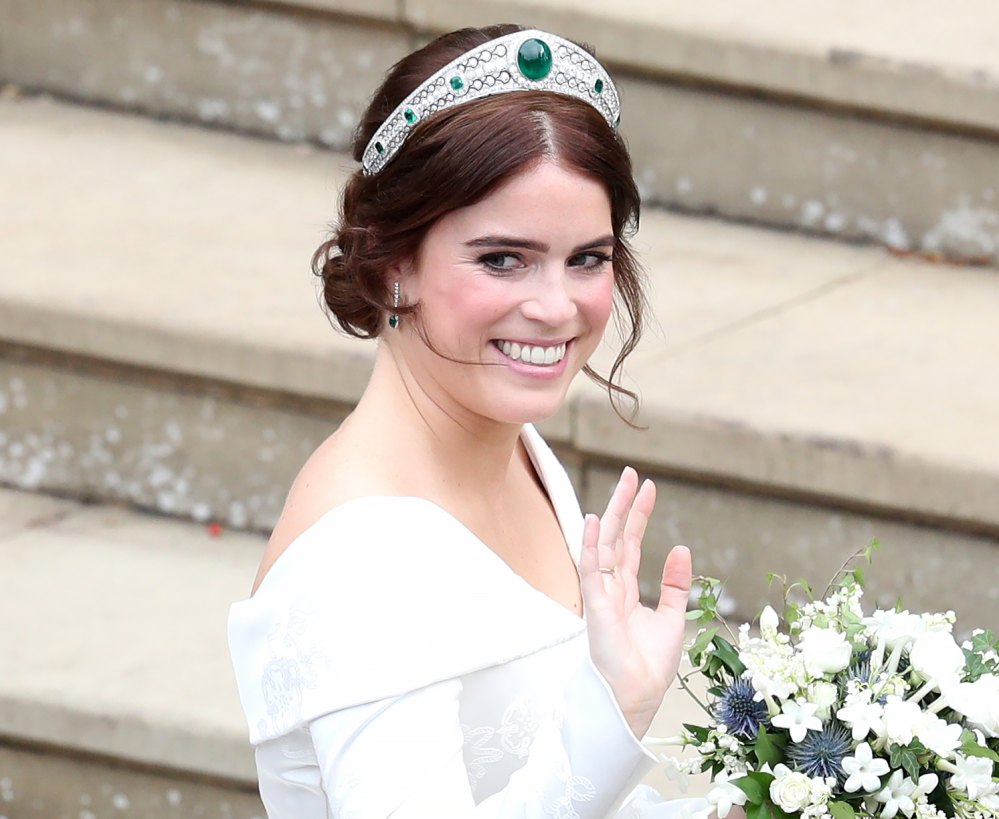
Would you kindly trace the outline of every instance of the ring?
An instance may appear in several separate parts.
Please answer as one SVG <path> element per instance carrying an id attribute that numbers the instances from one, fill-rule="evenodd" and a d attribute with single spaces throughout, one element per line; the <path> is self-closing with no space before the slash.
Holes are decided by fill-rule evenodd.
<path id="1" fill-rule="evenodd" d="M 615 573 L 615 567 L 606 568 L 602 567 L 599 567 L 598 570 L 601 573 L 608 574 L 614 577 Z"/>

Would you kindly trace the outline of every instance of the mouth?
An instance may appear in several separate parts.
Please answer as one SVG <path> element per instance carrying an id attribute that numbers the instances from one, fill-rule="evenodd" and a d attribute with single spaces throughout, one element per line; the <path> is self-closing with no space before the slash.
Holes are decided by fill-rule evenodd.
<path id="1" fill-rule="evenodd" d="M 531 345 L 505 340 L 494 340 L 493 343 L 502 354 L 514 361 L 537 366 L 553 366 L 561 362 L 565 356 L 568 342 L 549 346 Z"/>

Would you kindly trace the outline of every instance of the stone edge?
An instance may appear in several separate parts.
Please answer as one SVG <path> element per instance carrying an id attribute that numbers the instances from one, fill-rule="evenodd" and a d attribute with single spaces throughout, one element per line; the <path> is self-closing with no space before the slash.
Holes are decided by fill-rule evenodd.
<path id="1" fill-rule="evenodd" d="M 668 408 L 645 404 L 638 423 L 649 427 L 648 433 L 631 431 L 615 414 L 604 393 L 588 383 L 572 390 L 561 413 L 538 426 L 547 437 L 576 451 L 585 460 L 628 461 L 656 471 L 790 496 L 808 496 L 830 503 L 890 513 L 976 531 L 999 531 L 999 514 L 989 498 L 999 496 L 999 477 L 921 458 L 917 453 L 887 451 L 877 444 L 834 439 L 815 433 L 757 429 L 734 418 L 706 418 L 674 412 Z M 145 327 L 107 317 L 90 317 L 0 299 L 0 341 L 28 345 L 72 357 L 82 355 L 117 363 L 350 404 L 356 403 L 367 381 L 373 351 L 337 346 L 317 354 L 270 348 L 240 339 L 206 338 L 158 327 Z M 332 368 L 342 375 L 335 379 L 327 377 Z"/>
<path id="2" fill-rule="evenodd" d="M 551 8 L 542 0 L 469 0 L 459 5 L 445 0 L 383 0 L 368 6 L 361 0 L 270 0 L 275 7 L 342 16 L 357 16 L 405 27 L 424 35 L 500 20 L 530 21 L 531 25 L 554 30 L 565 36 L 591 43 L 610 65 L 641 74 L 665 76 L 689 83 L 705 83 L 746 91 L 762 91 L 774 96 L 924 121 L 952 128 L 999 132 L 999 82 L 986 80 L 981 73 L 930 64 L 916 64 L 846 48 L 830 50 L 826 53 L 810 52 L 776 40 L 765 43 L 733 40 L 730 36 L 689 30 L 667 19 L 668 7 L 659 21 L 625 20 L 584 9 Z M 717 59 L 720 47 L 725 48 L 725 60 Z"/>

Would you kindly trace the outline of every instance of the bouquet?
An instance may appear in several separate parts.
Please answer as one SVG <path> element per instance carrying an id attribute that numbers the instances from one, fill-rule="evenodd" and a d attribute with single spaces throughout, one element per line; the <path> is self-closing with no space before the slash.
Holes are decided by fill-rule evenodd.
<path id="1" fill-rule="evenodd" d="M 999 819 L 999 642 L 992 631 L 975 630 L 961 645 L 954 639 L 954 613 L 915 614 L 901 608 L 863 613 L 863 559 L 869 563 L 877 543 L 850 557 L 818 600 L 804 581 L 789 586 L 783 577 L 784 601 L 782 614 L 768 605 L 759 617 L 758 637 L 751 634 L 748 623 L 732 633 L 717 611 L 721 585 L 713 578 L 698 578 L 698 606 L 687 614 L 702 626 L 686 653 L 694 669 L 677 679 L 708 713 L 707 725 L 686 724 L 681 736 L 667 740 L 693 750 L 692 757 L 667 760 L 675 772 L 711 771 L 713 786 L 707 798 L 719 819 L 725 819 L 734 804 L 743 807 L 749 819 L 894 819 L 899 816 L 920 819 Z M 701 702 L 688 683 L 697 674 L 706 678 L 708 702 Z"/>

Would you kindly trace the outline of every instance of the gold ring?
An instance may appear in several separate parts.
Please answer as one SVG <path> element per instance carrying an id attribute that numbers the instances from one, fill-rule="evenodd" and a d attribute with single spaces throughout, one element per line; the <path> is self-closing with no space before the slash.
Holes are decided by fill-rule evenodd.
<path id="1" fill-rule="evenodd" d="M 613 567 L 608 568 L 600 567 L 597 570 L 601 573 L 608 574 L 614 577 L 615 573 L 615 568 Z"/>

